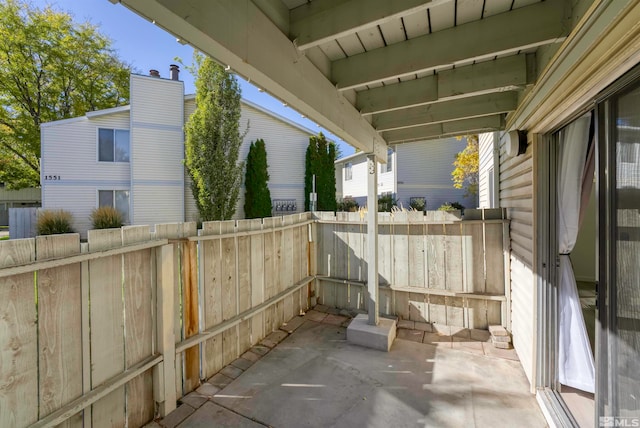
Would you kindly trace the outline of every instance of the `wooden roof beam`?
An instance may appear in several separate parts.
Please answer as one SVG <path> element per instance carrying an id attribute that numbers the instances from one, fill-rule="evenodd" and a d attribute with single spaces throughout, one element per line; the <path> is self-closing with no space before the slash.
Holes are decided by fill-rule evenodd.
<path id="1" fill-rule="evenodd" d="M 378 0 L 315 0 L 290 10 L 290 37 L 299 49 L 304 50 L 338 38 L 346 36 L 373 26 L 379 25 L 402 16 L 454 0 L 404 0 L 400 1 Z"/>
<path id="2" fill-rule="evenodd" d="M 523 89 L 526 85 L 534 83 L 535 76 L 528 64 L 532 64 L 535 60 L 535 54 L 517 55 L 443 71 L 436 74 L 417 79 L 357 92 L 357 107 L 363 115 L 386 112 L 443 101 L 448 101 L 465 97 L 514 90 Z"/>
<path id="3" fill-rule="evenodd" d="M 505 120 L 503 114 L 469 119 L 467 119 L 451 122 L 447 122 L 427 125 L 384 132 L 382 134 L 385 139 L 389 144 L 425 140 L 451 136 L 455 136 L 500 130 L 504 129 Z"/>
<path id="4" fill-rule="evenodd" d="M 344 90 L 382 81 L 430 71 L 468 61 L 486 59 L 548 44 L 562 42 L 570 30 L 570 24 L 565 17 L 564 2 L 555 0 L 538 3 L 444 30 L 334 61 L 332 65 L 332 79 L 338 88 Z"/>
<path id="5" fill-rule="evenodd" d="M 412 127 L 442 122 L 448 122 L 477 117 L 487 116 L 514 111 L 517 107 L 517 95 L 515 91 L 484 95 L 436 103 L 417 107 L 374 115 L 372 124 L 379 132 Z"/>

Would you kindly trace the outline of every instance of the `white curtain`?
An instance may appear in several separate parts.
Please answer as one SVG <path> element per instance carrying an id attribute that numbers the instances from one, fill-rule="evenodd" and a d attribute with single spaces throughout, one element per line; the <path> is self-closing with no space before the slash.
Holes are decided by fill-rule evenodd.
<path id="1" fill-rule="evenodd" d="M 565 385 L 593 393 L 595 388 L 595 377 L 594 360 L 585 324 L 573 269 L 569 255 L 574 247 L 578 235 L 581 206 L 583 179 L 589 144 L 589 132 L 592 115 L 588 114 L 571 123 L 560 134 L 560 148 L 558 174 L 558 231 L 560 262 L 559 293 L 559 382 Z"/>

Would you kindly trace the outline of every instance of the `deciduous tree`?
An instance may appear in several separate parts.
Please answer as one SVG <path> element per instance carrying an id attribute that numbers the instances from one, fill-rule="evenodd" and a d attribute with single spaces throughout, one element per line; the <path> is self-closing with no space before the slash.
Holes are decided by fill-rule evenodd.
<path id="1" fill-rule="evenodd" d="M 194 57 L 196 80 L 196 110 L 190 117 L 185 127 L 186 133 L 186 166 L 191 179 L 191 186 L 201 221 L 224 220 L 230 219 L 235 215 L 244 164 L 238 161 L 239 151 L 244 135 L 239 132 L 239 122 L 241 114 L 241 91 L 235 76 L 228 72 L 221 66 L 208 57 L 197 54 Z"/>
<path id="2" fill-rule="evenodd" d="M 455 168 L 451 175 L 454 182 L 454 187 L 459 189 L 466 188 L 466 196 L 472 195 L 476 195 L 478 191 L 479 154 L 479 144 L 477 135 L 466 135 L 467 145 L 464 150 L 458 153 L 453 164 Z"/>
<path id="3" fill-rule="evenodd" d="M 32 7 L 29 3 L 18 0 L 0 0 L 0 182 L 4 182 L 8 188 L 38 187 L 40 180 L 40 124 L 51 121 L 84 115 L 88 111 L 114 107 L 128 103 L 130 66 L 119 59 L 112 48 L 112 42 L 90 23 L 76 23 L 69 14 L 47 8 L 43 10 Z"/>

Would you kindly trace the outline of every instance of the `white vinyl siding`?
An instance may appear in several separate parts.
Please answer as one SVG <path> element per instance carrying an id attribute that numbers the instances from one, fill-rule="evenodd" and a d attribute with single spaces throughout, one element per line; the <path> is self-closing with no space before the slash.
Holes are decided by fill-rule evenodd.
<path id="1" fill-rule="evenodd" d="M 507 215 L 510 220 L 511 253 L 510 262 L 511 286 L 511 311 L 513 342 L 515 348 L 529 381 L 533 383 L 534 363 L 534 351 L 533 346 L 535 326 L 534 312 L 535 292 L 533 269 L 533 174 L 532 145 L 529 141 L 526 153 L 512 158 L 507 156 L 505 152 L 505 134 L 500 139 L 500 206 L 507 209 Z"/>
<path id="2" fill-rule="evenodd" d="M 367 193 L 367 159 L 365 154 L 359 154 L 348 161 L 351 165 L 351 180 L 346 180 L 344 174 L 342 177 L 342 197 L 353 197 L 358 203 L 362 207 L 366 205 Z M 341 163 L 343 171 L 346 171 L 345 163 Z"/>
<path id="3" fill-rule="evenodd" d="M 132 175 L 131 190 L 132 222 L 136 224 L 150 224 L 184 221 L 184 168 L 182 162 L 184 155 L 184 137 L 183 128 L 184 88 L 182 82 L 145 76 L 132 75 L 130 88 L 131 94 L 131 167 Z"/>
<path id="4" fill-rule="evenodd" d="M 82 238 L 86 238 L 86 231 L 93 228 L 90 218 L 91 213 L 97 206 L 97 190 L 95 185 L 72 185 L 54 186 L 52 185 L 43 190 L 43 196 L 42 207 L 46 209 L 63 209 L 72 213 L 73 217 L 72 228 L 80 234 Z"/>
<path id="5" fill-rule="evenodd" d="M 402 144 L 396 146 L 397 171 L 397 200 L 405 207 L 409 207 L 410 197 L 426 197 L 426 210 L 437 210 L 444 202 L 458 202 L 467 208 L 476 208 L 477 200 L 475 196 L 465 197 L 466 189 L 454 189 L 451 175 L 456 154 L 466 147 L 466 139 L 447 138 L 449 139 L 432 140 Z"/>
<path id="6" fill-rule="evenodd" d="M 497 171 L 496 164 L 499 160 L 494 155 L 494 140 L 499 138 L 498 133 L 484 133 L 479 135 L 479 180 L 478 184 L 479 208 L 496 208 L 496 199 L 495 176 Z"/>
<path id="7" fill-rule="evenodd" d="M 97 188 L 116 189 L 128 189 L 130 185 L 130 167 L 129 163 L 97 162 L 97 128 L 129 129 L 129 111 L 124 111 L 113 114 L 65 120 L 44 125 L 41 131 L 42 207 L 46 209 L 63 209 L 73 213 L 73 227 L 84 239 L 87 230 L 91 228 L 90 214 L 97 206 Z M 58 180 L 45 180 L 46 176 L 59 176 Z"/>
<path id="8" fill-rule="evenodd" d="M 297 212 L 304 212 L 304 187 L 305 155 L 311 134 L 262 111 L 243 101 L 241 106 L 240 133 L 248 129 L 241 146 L 238 161 L 245 162 L 251 142 L 260 138 L 264 140 L 267 153 L 268 172 L 270 177 L 268 183 L 272 199 L 295 199 L 297 203 Z M 188 178 L 185 182 L 185 214 L 186 220 L 191 221 L 197 219 L 197 211 Z M 234 219 L 244 218 L 244 184 L 240 190 L 238 203 Z M 185 122 L 195 109 L 195 102 L 192 98 L 185 101 Z"/>

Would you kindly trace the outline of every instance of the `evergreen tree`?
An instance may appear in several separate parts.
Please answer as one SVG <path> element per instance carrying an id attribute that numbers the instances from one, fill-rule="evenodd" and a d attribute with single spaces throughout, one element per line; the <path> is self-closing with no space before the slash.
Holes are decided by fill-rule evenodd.
<path id="1" fill-rule="evenodd" d="M 328 142 L 323 134 L 320 133 L 316 136 L 310 137 L 310 142 L 306 152 L 305 165 L 305 210 L 309 211 L 310 207 L 309 195 L 312 191 L 312 178 L 315 173 L 316 176 L 317 210 L 322 211 L 335 211 L 337 207 L 336 197 L 335 199 L 336 189 L 335 168 L 336 148 L 334 142 Z"/>
<path id="2" fill-rule="evenodd" d="M 185 127 L 186 133 L 186 166 L 192 181 L 192 190 L 200 216 L 201 221 L 222 220 L 231 219 L 235 212 L 241 183 L 243 164 L 237 162 L 243 136 L 239 131 L 239 122 L 241 113 L 239 85 L 235 77 L 210 58 L 195 54 L 194 58 L 196 79 L 196 109 L 189 119 Z"/>
<path id="3" fill-rule="evenodd" d="M 267 158 L 267 154 L 265 144 L 261 138 L 251 143 L 246 163 L 245 180 L 245 201 L 244 208 L 246 219 L 270 217 L 272 209 L 271 198 L 270 192 L 267 184 L 269 179 Z"/>

